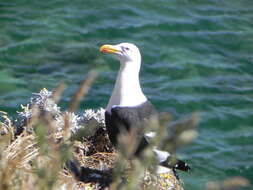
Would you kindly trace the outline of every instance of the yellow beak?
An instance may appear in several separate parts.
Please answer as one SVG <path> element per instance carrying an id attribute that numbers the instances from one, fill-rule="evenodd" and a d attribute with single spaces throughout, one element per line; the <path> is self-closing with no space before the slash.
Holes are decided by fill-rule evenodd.
<path id="1" fill-rule="evenodd" d="M 112 53 L 110 54 L 115 53 L 119 52 L 119 50 L 114 47 L 116 46 L 110 45 L 104 45 L 100 47 L 100 52 L 105 53 Z"/>

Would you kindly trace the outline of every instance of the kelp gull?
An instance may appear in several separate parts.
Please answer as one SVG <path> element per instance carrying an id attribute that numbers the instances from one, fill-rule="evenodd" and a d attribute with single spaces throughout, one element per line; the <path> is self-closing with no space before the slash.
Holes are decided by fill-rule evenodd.
<path id="1" fill-rule="evenodd" d="M 108 104 L 106 108 L 105 117 L 106 126 L 111 143 L 115 146 L 117 145 L 118 135 L 122 132 L 129 132 L 132 130 L 136 130 L 139 144 L 134 154 L 139 157 L 144 149 L 148 146 L 148 142 L 144 135 L 144 131 L 145 127 L 151 120 L 156 119 L 158 122 L 158 113 L 152 104 L 146 97 L 142 91 L 139 80 L 139 73 L 141 65 L 141 55 L 139 49 L 134 44 L 128 43 L 122 43 L 115 45 L 104 45 L 100 47 L 100 52 L 112 54 L 120 61 L 120 67 L 114 88 Z M 167 162 L 170 160 L 171 154 L 165 151 L 154 148 L 153 151 L 159 163 L 158 169 L 157 173 L 165 173 L 172 169 L 177 169 L 187 171 L 191 168 L 184 162 L 179 160 L 172 166 Z M 155 133 L 151 132 L 145 136 L 151 137 L 155 135 Z"/>

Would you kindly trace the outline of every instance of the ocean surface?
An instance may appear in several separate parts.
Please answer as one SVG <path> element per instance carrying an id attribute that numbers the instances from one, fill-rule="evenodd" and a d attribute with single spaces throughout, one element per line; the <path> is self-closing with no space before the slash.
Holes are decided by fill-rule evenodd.
<path id="1" fill-rule="evenodd" d="M 141 49 L 143 60 L 141 75 L 141 82 L 145 93 L 148 97 L 159 110 L 172 112 L 177 119 L 197 111 L 201 116 L 201 121 L 199 125 L 199 137 L 191 144 L 178 152 L 180 158 L 187 160 L 193 169 L 189 174 L 180 173 L 186 190 L 203 190 L 208 181 L 222 180 L 234 176 L 244 176 L 253 183 L 253 0 L 134 0 L 124 1 L 108 0 L 104 1 L 96 0 L 14 0 L 10 1 L 0 0 L 0 109 L 7 112 L 14 117 L 20 108 L 20 104 L 26 104 L 33 93 L 45 88 L 52 90 L 62 81 L 69 85 L 64 93 L 60 105 L 67 109 L 69 101 L 81 82 L 90 70 L 97 70 L 99 74 L 88 95 L 82 103 L 79 112 L 88 108 L 94 108 L 105 107 L 111 92 L 116 75 L 119 63 L 110 56 L 102 55 L 98 50 L 100 45 L 107 43 L 112 44 L 123 42 L 133 42 Z"/>

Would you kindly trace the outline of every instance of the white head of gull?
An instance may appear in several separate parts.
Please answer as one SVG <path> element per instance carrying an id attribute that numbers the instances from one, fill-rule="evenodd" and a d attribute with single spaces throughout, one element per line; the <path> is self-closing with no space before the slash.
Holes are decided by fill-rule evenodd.
<path id="1" fill-rule="evenodd" d="M 134 44 L 128 43 L 121 43 L 116 45 L 105 45 L 101 46 L 100 51 L 104 53 L 109 53 L 115 55 L 120 62 L 120 68 L 117 77 L 113 92 L 111 96 L 108 104 L 105 111 L 111 112 L 111 108 L 116 106 L 125 107 L 138 106 L 148 100 L 143 93 L 140 84 L 139 77 L 139 73 L 141 65 L 141 55 L 139 50 Z"/>

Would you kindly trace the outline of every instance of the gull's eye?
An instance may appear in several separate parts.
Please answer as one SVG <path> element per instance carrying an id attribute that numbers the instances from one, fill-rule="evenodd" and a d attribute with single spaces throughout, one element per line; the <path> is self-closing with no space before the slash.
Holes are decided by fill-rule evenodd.
<path id="1" fill-rule="evenodd" d="M 129 49 L 129 47 L 125 47 L 123 46 L 121 47 L 122 51 L 128 51 Z"/>
<path id="2" fill-rule="evenodd" d="M 130 50 L 130 48 L 128 47 L 121 46 L 122 51 L 125 52 Z"/>

